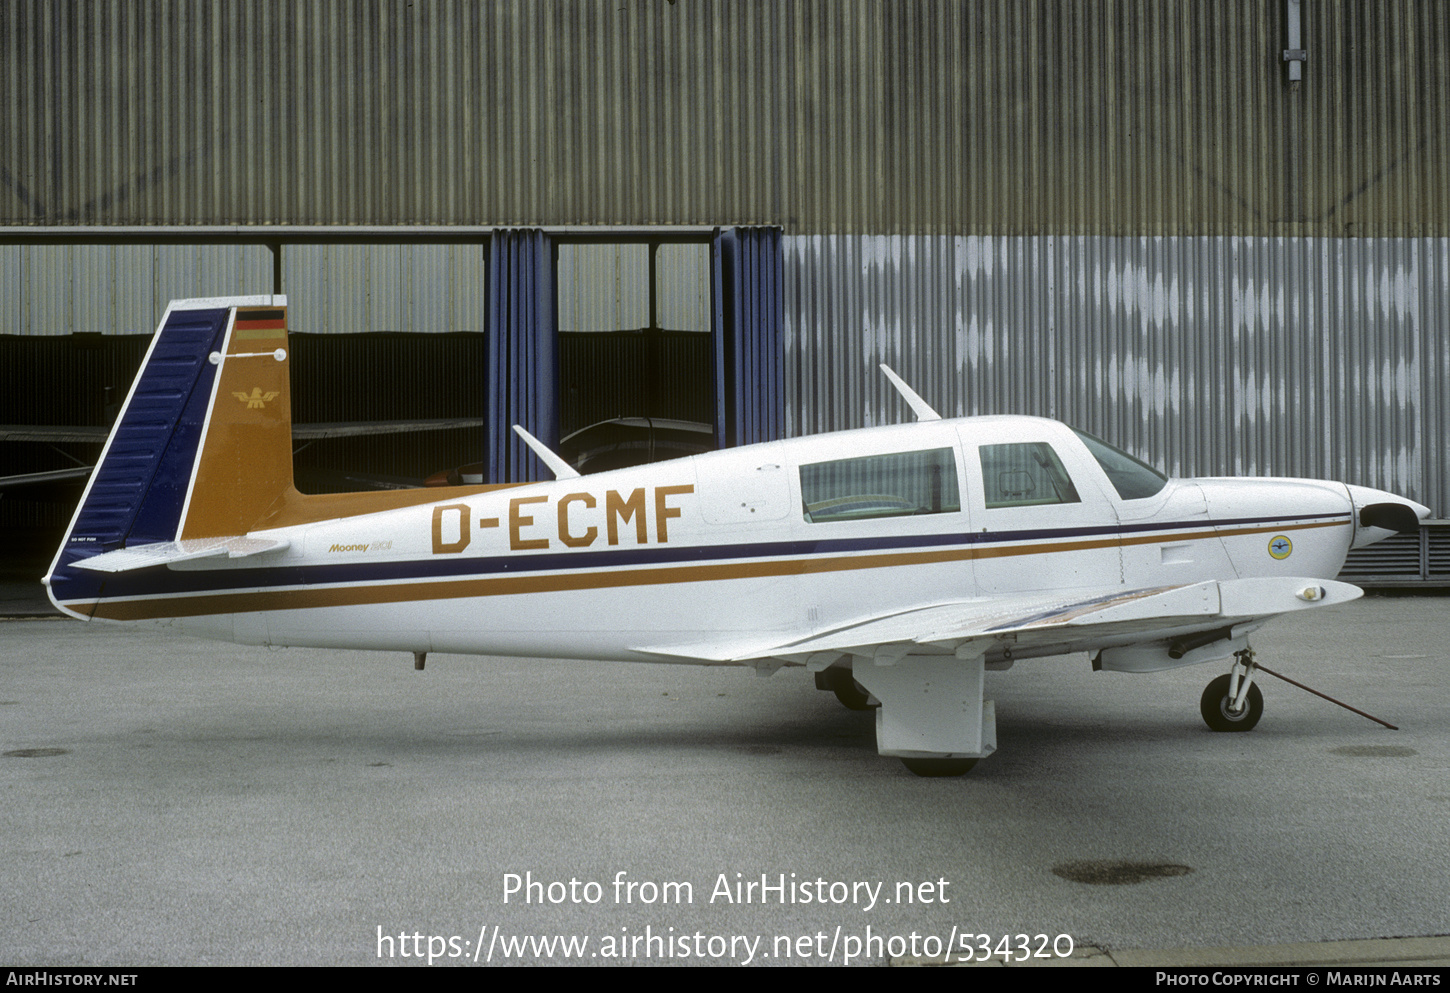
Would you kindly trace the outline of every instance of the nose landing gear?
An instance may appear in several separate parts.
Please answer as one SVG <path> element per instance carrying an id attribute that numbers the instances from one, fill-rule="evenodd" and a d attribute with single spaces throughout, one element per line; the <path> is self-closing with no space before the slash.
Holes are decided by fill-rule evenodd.
<path id="1" fill-rule="evenodd" d="M 1235 661 L 1229 673 L 1216 678 L 1209 683 L 1201 698 L 1201 713 L 1208 726 L 1214 731 L 1227 732 L 1249 731 L 1258 724 L 1263 712 L 1263 698 L 1259 687 L 1253 683 L 1253 674 L 1257 667 L 1252 649 L 1245 649 L 1235 653 Z"/>

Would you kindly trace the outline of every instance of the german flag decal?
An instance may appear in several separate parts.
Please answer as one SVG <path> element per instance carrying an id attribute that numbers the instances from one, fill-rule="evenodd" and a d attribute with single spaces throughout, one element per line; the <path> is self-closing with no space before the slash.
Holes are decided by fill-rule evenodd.
<path id="1" fill-rule="evenodd" d="M 237 308 L 234 337 L 239 340 L 286 339 L 286 308 Z"/>

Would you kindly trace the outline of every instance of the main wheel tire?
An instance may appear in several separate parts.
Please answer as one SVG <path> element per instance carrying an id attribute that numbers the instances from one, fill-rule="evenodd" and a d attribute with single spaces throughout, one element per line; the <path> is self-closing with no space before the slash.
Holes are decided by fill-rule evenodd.
<path id="1" fill-rule="evenodd" d="M 849 709 L 856 711 L 864 711 L 873 709 L 880 704 L 872 704 L 869 691 L 855 680 L 850 670 L 844 669 L 828 669 L 831 688 L 840 703 Z"/>
<path id="2" fill-rule="evenodd" d="M 908 770 L 920 777 L 932 778 L 961 776 L 972 770 L 979 760 L 975 758 L 902 758 L 901 760 Z"/>
<path id="3" fill-rule="evenodd" d="M 1263 697 L 1257 685 L 1250 685 L 1243 710 L 1236 714 L 1229 709 L 1232 701 L 1229 695 L 1231 676 L 1226 674 L 1211 680 L 1201 697 L 1201 715 L 1211 730 L 1222 732 L 1238 732 L 1249 731 L 1257 725 L 1263 713 Z"/>

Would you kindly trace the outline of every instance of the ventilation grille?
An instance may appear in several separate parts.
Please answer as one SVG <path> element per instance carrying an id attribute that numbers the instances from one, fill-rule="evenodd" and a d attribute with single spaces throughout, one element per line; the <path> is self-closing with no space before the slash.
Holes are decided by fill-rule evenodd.
<path id="1" fill-rule="evenodd" d="M 1351 551 L 1339 578 L 1351 582 L 1366 584 L 1393 584 L 1425 582 L 1439 584 L 1450 583 L 1450 521 L 1431 521 L 1425 523 L 1418 533 L 1396 535 L 1364 548 Z"/>

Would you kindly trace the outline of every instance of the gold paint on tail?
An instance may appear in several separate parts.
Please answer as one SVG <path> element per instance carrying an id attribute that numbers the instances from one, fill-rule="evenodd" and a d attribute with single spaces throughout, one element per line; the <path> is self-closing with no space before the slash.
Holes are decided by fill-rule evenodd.
<path id="1" fill-rule="evenodd" d="M 291 421 L 286 315 L 285 307 L 240 307 L 235 310 L 217 390 L 180 538 L 184 539 L 247 534 L 293 487 Z"/>
<path id="2" fill-rule="evenodd" d="M 179 539 L 234 536 L 262 530 L 418 505 L 520 484 L 511 484 L 316 495 L 303 495 L 295 489 L 293 474 L 290 393 L 290 364 L 285 307 L 238 307 L 235 316 L 186 513 Z"/>

